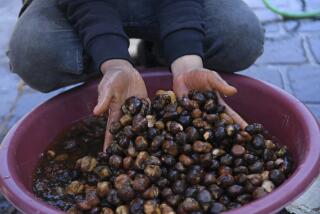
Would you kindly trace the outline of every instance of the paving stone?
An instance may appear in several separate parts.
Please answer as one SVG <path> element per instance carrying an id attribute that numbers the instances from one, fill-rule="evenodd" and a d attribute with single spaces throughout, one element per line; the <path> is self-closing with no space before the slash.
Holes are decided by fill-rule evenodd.
<path id="1" fill-rule="evenodd" d="M 303 8 L 303 2 L 301 2 L 306 0 L 290 0 L 287 6 L 286 10 L 289 11 L 293 11 L 297 12 L 302 10 Z"/>
<path id="2" fill-rule="evenodd" d="M 303 102 L 312 103 L 320 103 L 320 67 L 310 66 L 299 66 L 295 67 L 292 67 L 288 69 L 288 78 L 290 82 L 292 90 L 294 95 Z"/>
<path id="3" fill-rule="evenodd" d="M 1 76 L 0 85 L 0 92 L 1 96 L 0 103 L 0 120 L 1 122 L 1 118 L 5 118 L 3 117 L 8 114 L 10 109 L 17 95 L 17 87 L 20 80 L 18 76 L 7 71 L 4 71 L 0 70 L 0 78 Z"/>
<path id="4" fill-rule="evenodd" d="M 0 193 L 0 213 L 5 214 L 9 214 L 12 209 L 12 205 L 6 201 L 6 200 Z"/>
<path id="5" fill-rule="evenodd" d="M 264 22 L 279 21 L 283 19 L 278 15 L 269 10 L 265 9 L 263 10 L 254 10 L 254 12 L 259 19 L 262 23 Z"/>
<path id="6" fill-rule="evenodd" d="M 309 46 L 313 55 L 318 63 L 320 64 L 320 36 L 312 36 L 308 37 L 308 40 Z M 320 32 L 320 29 L 319 30 Z"/>
<path id="7" fill-rule="evenodd" d="M 320 121 L 320 103 L 318 104 L 307 104 L 307 106 L 317 119 Z"/>
<path id="8" fill-rule="evenodd" d="M 288 20 L 283 23 L 284 29 L 289 32 L 296 32 L 294 31 L 303 32 L 319 32 L 320 30 L 320 21 L 304 20 L 305 21 L 299 20 Z"/>
<path id="9" fill-rule="evenodd" d="M 287 37 L 289 38 L 275 39 L 267 39 L 265 40 L 264 51 L 263 55 L 258 59 L 256 63 L 259 64 L 299 64 L 307 62 L 307 59 L 302 44 L 302 40 L 298 37 Z"/>
<path id="10" fill-rule="evenodd" d="M 59 91 L 47 94 L 39 93 L 29 88 L 24 90 L 22 96 L 21 94 L 17 100 L 16 96 L 17 97 L 17 90 L 15 89 L 14 91 L 16 94 L 11 96 L 12 95 L 7 95 L 12 101 L 6 105 L 4 105 L 4 107 L 8 106 L 7 112 L 9 112 L 9 108 L 12 108 L 10 114 L 9 113 L 3 114 L 3 117 L 0 126 L 0 142 L 2 141 L 6 134 L 13 125 L 26 114 L 32 110 L 35 107 L 46 100 L 50 98 L 56 94 L 60 92 Z M 2 100 L 0 102 L 0 108 L 2 108 L 1 102 Z M 0 93 L 2 95 L 1 90 Z"/>
<path id="11" fill-rule="evenodd" d="M 258 9 L 265 8 L 265 6 L 262 0 L 243 0 L 244 2 L 248 4 L 248 6 L 254 9 Z M 288 6 L 289 0 L 271 0 L 272 5 L 284 7 L 282 6 Z"/>
<path id="12" fill-rule="evenodd" d="M 320 28 L 320 21 L 313 21 L 310 20 L 306 21 L 301 21 L 301 26 L 298 30 L 302 32 L 311 32 L 311 31 L 315 32 L 319 32 Z M 320 11 L 320 6 L 319 9 Z"/>
<path id="13" fill-rule="evenodd" d="M 240 73 L 241 74 L 249 76 L 259 80 L 262 80 L 277 86 L 283 88 L 283 81 L 281 75 L 278 70 L 274 68 L 258 67 L 252 67 Z"/>
<path id="14" fill-rule="evenodd" d="M 320 1 L 316 0 L 305 0 L 306 4 L 306 9 L 309 11 L 320 11 Z"/>
<path id="15" fill-rule="evenodd" d="M 305 213 L 312 214 L 319 214 L 320 212 L 320 177 L 318 177 L 311 187 L 309 187 L 307 191 L 290 205 L 286 208 L 290 211 L 296 212 L 294 213 L 298 214 L 307 214 Z"/>
<path id="16" fill-rule="evenodd" d="M 75 85 L 63 88 L 60 89 L 49 93 L 42 93 L 34 90 L 27 86 L 25 86 L 24 92 L 22 96 L 19 98 L 17 102 L 12 116 L 8 122 L 7 127 L 9 129 L 24 116 L 31 111 L 36 107 L 47 100 L 53 97 L 78 85 L 80 84 Z"/>
<path id="17" fill-rule="evenodd" d="M 0 70 L 8 69 L 7 68 L 8 60 L 6 56 L 6 54 L 8 43 L 14 27 L 14 25 L 17 19 L 17 15 L 22 1 L 20 0 L 1 0 L 0 9 L 1 18 L 0 21 Z"/>
<path id="18" fill-rule="evenodd" d="M 301 26 L 301 22 L 298 20 L 286 20 L 288 21 L 284 21 L 282 24 L 284 28 L 287 32 L 293 32 L 298 31 Z"/>
<path id="19" fill-rule="evenodd" d="M 7 130 L 6 130 L 2 128 L 0 128 L 0 144 L 5 137 L 7 133 Z"/>
<path id="20" fill-rule="evenodd" d="M 34 90 L 27 86 L 26 85 L 24 89 L 22 94 L 17 101 L 13 102 L 16 98 L 17 96 L 17 92 L 16 88 L 12 91 L 16 93 L 13 97 L 13 94 L 12 96 L 8 94 L 8 98 L 12 98 L 12 102 L 7 105 L 9 105 L 7 113 L 0 114 L 4 118 L 0 118 L 0 142 L 2 141 L 6 134 L 8 130 L 26 114 L 36 107 L 37 106 L 56 95 L 70 89 L 80 84 L 75 85 L 63 88 L 47 94 L 38 92 Z M 8 114 L 9 108 L 12 108 L 12 113 Z M 0 105 L 1 108 L 2 107 L 6 107 L 6 105 Z M 0 89 L 0 94 L 2 95 L 2 93 Z M 0 80 L 0 86 L 1 84 L 1 78 Z M 4 124 L 4 119 L 6 119 L 6 120 Z M 1 101 L 0 99 L 0 104 L 1 104 L 2 99 Z M 6 96 L 2 96 L 4 97 L 6 98 Z M 14 106 L 13 108 L 13 104 L 14 102 Z"/>
<path id="21" fill-rule="evenodd" d="M 275 33 L 280 31 L 280 27 L 279 23 L 276 23 L 273 22 L 269 23 L 264 23 L 262 24 L 266 31 L 266 37 L 268 37 L 268 33 Z"/>
<path id="22" fill-rule="evenodd" d="M 20 119 L 20 118 L 45 101 L 62 92 L 64 89 L 59 90 L 49 93 L 44 93 L 38 92 L 26 86 L 27 88 L 19 99 L 16 105 L 16 107 L 14 113 L 14 120 L 16 120 Z M 14 124 L 9 124 L 12 125 Z"/>
<path id="23" fill-rule="evenodd" d="M 16 21 L 19 8 L 19 5 L 21 5 L 21 0 L 2 0 L 0 6 L 0 12 L 1 16 L 0 23 L 0 79 L 0 92 L 1 96 L 0 103 L 0 124 L 3 118 L 8 112 L 15 98 L 17 93 L 16 88 L 18 81 L 19 83 L 19 78 L 13 74 L 9 73 L 8 59 L 6 56 L 7 45 L 14 26 L 15 21 Z"/>

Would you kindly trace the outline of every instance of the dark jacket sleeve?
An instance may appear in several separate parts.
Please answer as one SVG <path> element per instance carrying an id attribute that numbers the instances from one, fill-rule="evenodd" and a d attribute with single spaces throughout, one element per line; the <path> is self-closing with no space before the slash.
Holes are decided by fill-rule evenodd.
<path id="1" fill-rule="evenodd" d="M 65 14 L 67 18 L 78 33 L 83 43 L 85 49 L 92 58 L 97 69 L 100 70 L 100 66 L 105 60 L 117 58 L 118 59 L 126 59 L 130 61 L 130 56 L 128 51 L 129 43 L 128 38 L 123 29 L 120 17 L 115 7 L 117 0 L 58 0 L 58 6 Z"/>
<path id="2" fill-rule="evenodd" d="M 184 55 L 193 54 L 203 57 L 203 40 L 205 35 L 204 30 L 204 20 L 203 22 L 204 11 L 203 0 L 158 0 L 158 9 L 157 13 L 160 26 L 160 36 L 162 43 L 165 56 L 169 65 L 177 58 Z"/>

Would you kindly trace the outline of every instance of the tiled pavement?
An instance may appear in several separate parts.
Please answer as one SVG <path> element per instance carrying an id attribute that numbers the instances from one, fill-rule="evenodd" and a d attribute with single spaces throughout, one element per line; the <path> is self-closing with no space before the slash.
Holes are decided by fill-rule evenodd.
<path id="1" fill-rule="evenodd" d="M 241 73 L 266 81 L 282 88 L 295 96 L 307 105 L 314 114 L 320 119 L 320 20 L 302 20 L 286 21 L 266 9 L 261 0 L 243 0 L 251 6 L 266 29 L 266 35 L 265 50 L 262 56 L 253 66 Z M 8 130 L 15 122 L 34 107 L 47 99 L 64 90 L 47 94 L 42 94 L 31 89 L 23 84 L 17 76 L 9 72 L 8 63 L 5 52 L 10 35 L 13 29 L 16 18 L 20 5 L 21 0 L 1 0 L 0 11 L 1 16 L 0 23 L 0 142 Z M 316 182 L 297 200 L 287 207 L 289 211 L 299 214 L 313 214 L 320 213 L 320 177 Z M 287 9 L 299 9 L 304 8 L 300 0 L 285 0 L 277 1 L 272 1 L 279 7 Z M 0 213 L 14 213 L 16 212 L 0 195 Z M 316 0 L 306 0 L 305 8 L 311 10 L 320 10 L 320 1 Z"/>

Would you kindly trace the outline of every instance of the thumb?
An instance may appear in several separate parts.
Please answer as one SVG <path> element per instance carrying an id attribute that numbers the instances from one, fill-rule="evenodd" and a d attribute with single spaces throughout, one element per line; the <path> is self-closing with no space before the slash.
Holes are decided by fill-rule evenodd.
<path id="1" fill-rule="evenodd" d="M 236 123 L 240 125 L 241 129 L 243 129 L 249 124 L 235 111 L 221 98 L 220 94 L 217 94 L 218 96 L 219 103 L 224 106 L 225 106 L 225 113 L 229 115 L 234 121 Z"/>
<path id="2" fill-rule="evenodd" d="M 110 130 L 111 126 L 111 124 L 119 119 L 121 115 L 121 109 L 120 111 L 121 106 L 117 104 L 114 104 L 110 106 L 109 111 L 107 122 L 107 127 L 106 127 L 104 143 L 103 150 L 105 152 L 107 148 L 111 145 L 112 141 L 112 135 L 109 130 Z"/>
<path id="3" fill-rule="evenodd" d="M 103 93 L 99 94 L 98 101 L 97 105 L 95 106 L 93 111 L 94 115 L 100 115 L 107 111 L 107 109 L 108 109 L 113 96 L 112 95 L 111 90 L 109 90 L 105 93 Z"/>
<path id="4" fill-rule="evenodd" d="M 216 90 L 226 96 L 231 96 L 237 93 L 237 89 L 234 87 L 230 85 L 224 80 L 223 80 L 219 74 L 214 71 L 207 70 L 209 71 L 208 77 L 208 81 L 213 90 Z"/>
<path id="5" fill-rule="evenodd" d="M 173 91 L 176 93 L 177 97 L 181 97 L 185 95 L 187 95 L 189 90 L 188 90 L 187 86 L 186 86 L 184 81 L 180 79 L 176 80 L 174 80 L 173 83 Z"/>

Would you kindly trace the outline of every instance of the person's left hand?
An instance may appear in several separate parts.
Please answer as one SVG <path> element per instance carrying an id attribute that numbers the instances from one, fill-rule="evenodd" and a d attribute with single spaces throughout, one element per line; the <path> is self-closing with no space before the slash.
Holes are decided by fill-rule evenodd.
<path id="1" fill-rule="evenodd" d="M 146 88 L 144 81 L 138 71 L 133 67 L 131 63 L 126 60 L 120 59 L 111 59 L 106 61 L 102 64 L 100 69 L 103 74 L 103 77 L 100 82 L 98 88 L 98 102 L 93 111 L 94 115 L 103 115 L 108 112 L 107 126 L 106 129 L 105 140 L 104 144 L 103 151 L 106 151 L 107 147 L 112 143 L 112 135 L 110 132 L 111 125 L 113 121 L 118 121 L 121 115 L 121 106 L 125 101 L 128 98 L 132 96 L 136 96 L 140 98 L 147 98 L 148 96 Z"/>
<path id="2" fill-rule="evenodd" d="M 187 94 L 191 90 L 210 90 L 217 91 L 218 98 L 220 104 L 226 106 L 226 113 L 233 118 L 233 120 L 241 126 L 241 128 L 245 128 L 248 125 L 246 121 L 228 105 L 224 101 L 221 96 L 221 94 L 225 96 L 231 96 L 237 93 L 237 89 L 232 86 L 230 86 L 227 82 L 223 80 L 217 72 L 203 68 L 203 64 L 202 60 L 199 56 L 195 55 L 186 55 L 176 59 L 171 65 L 171 68 L 173 76 L 173 89 L 176 94 L 180 97 Z"/>

